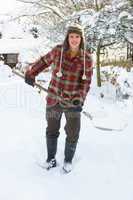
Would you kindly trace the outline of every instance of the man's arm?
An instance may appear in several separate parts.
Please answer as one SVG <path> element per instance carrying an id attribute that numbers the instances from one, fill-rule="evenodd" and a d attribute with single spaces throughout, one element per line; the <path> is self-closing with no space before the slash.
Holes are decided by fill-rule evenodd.
<path id="1" fill-rule="evenodd" d="M 45 55 L 41 57 L 29 67 L 31 68 L 27 70 L 25 74 L 25 82 L 30 85 L 34 86 L 35 80 L 35 76 L 36 76 L 45 69 L 49 67 L 54 60 L 56 52 L 56 47 L 52 49 L 53 50 L 49 52 Z"/>

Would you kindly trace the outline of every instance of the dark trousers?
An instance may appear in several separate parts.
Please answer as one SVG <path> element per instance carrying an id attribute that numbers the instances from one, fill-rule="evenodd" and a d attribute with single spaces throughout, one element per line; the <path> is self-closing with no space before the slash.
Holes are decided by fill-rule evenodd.
<path id="1" fill-rule="evenodd" d="M 79 136 L 81 120 L 81 113 L 72 109 L 68 108 L 67 110 L 65 107 L 65 109 L 58 104 L 54 105 L 56 106 L 51 107 L 47 107 L 46 110 L 46 117 L 47 123 L 46 134 L 47 138 L 58 138 L 59 134 L 60 134 L 59 130 L 60 128 L 61 118 L 63 113 L 65 114 L 66 122 L 64 129 L 65 129 L 66 135 L 66 141 L 69 143 L 77 143 Z"/>

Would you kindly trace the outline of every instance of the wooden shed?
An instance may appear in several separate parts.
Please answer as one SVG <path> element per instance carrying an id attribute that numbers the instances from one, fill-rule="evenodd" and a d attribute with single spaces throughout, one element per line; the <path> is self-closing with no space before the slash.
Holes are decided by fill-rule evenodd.
<path id="1" fill-rule="evenodd" d="M 16 53 L 1 53 L 1 54 L 4 58 L 4 60 L 5 64 L 9 65 L 11 68 L 15 67 L 18 61 L 18 55 L 20 54 Z"/>

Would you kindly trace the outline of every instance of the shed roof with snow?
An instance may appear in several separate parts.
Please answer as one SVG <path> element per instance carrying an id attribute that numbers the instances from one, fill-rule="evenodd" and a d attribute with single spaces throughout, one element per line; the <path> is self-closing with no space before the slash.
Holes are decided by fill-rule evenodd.
<path id="1" fill-rule="evenodd" d="M 5 60 L 5 63 L 11 66 L 12 67 L 14 67 L 18 61 L 18 57 L 21 52 L 25 50 L 25 51 L 29 49 L 33 49 L 33 48 L 37 47 L 38 43 L 39 42 L 35 39 L 20 39 L 22 38 L 18 39 L 15 38 L 11 39 L 0 39 L 0 55 L 3 55 Z"/>

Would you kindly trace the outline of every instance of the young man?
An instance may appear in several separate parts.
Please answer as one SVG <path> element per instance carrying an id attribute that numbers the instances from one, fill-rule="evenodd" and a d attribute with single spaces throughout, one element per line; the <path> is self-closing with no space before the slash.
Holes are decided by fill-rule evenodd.
<path id="1" fill-rule="evenodd" d="M 46 168 L 49 169 L 56 166 L 56 161 L 57 141 L 59 134 L 61 118 L 63 113 L 65 114 L 66 122 L 65 128 L 66 136 L 64 156 L 64 163 L 63 168 L 65 172 L 70 172 L 72 169 L 72 160 L 74 156 L 79 136 L 80 128 L 80 122 L 82 107 L 84 103 L 87 94 L 90 88 L 92 73 L 92 60 L 91 56 L 89 52 L 85 51 L 84 42 L 84 34 L 81 26 L 76 24 L 77 25 L 69 26 L 63 45 L 58 45 L 50 51 L 50 52 L 43 56 L 32 65 L 31 69 L 26 72 L 25 77 L 25 82 L 33 86 L 35 81 L 35 76 L 37 75 L 52 64 L 53 66 L 52 77 L 48 89 L 47 101 L 46 112 L 46 116 L 47 124 L 46 133 L 47 153 Z"/>

